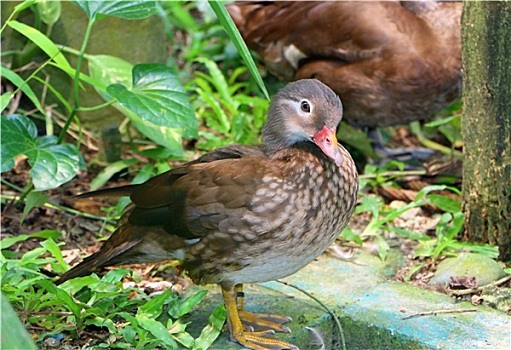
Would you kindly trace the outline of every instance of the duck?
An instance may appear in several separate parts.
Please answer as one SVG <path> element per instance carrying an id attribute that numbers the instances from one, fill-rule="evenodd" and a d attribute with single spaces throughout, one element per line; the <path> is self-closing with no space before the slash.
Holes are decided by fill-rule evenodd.
<path id="1" fill-rule="evenodd" d="M 357 202 L 358 174 L 352 158 L 348 152 L 337 140 L 336 129 L 343 116 L 341 100 L 330 88 L 316 79 L 302 79 L 287 85 L 275 95 L 269 107 L 267 119 L 262 131 L 262 145 L 232 145 L 217 149 L 193 161 L 174 168 L 143 183 L 85 193 L 80 198 L 97 197 L 129 196 L 132 201 L 119 221 L 118 227 L 99 250 L 62 275 L 56 283 L 61 284 L 73 278 L 84 276 L 108 266 L 179 259 L 195 284 L 219 284 L 227 313 L 227 323 L 231 340 L 237 342 L 246 348 L 258 350 L 281 349 L 298 349 L 294 345 L 269 335 L 274 332 L 290 332 L 289 328 L 283 325 L 291 319 L 281 315 L 263 315 L 251 313 L 244 309 L 243 284 L 258 283 L 279 279 L 295 273 L 314 260 L 330 246 L 347 224 Z M 255 333 L 247 324 L 259 326 L 264 331 Z"/>
<path id="2" fill-rule="evenodd" d="M 284 81 L 315 78 L 323 82 L 342 98 L 344 109 L 344 120 L 350 125 L 371 131 L 381 127 L 400 125 L 424 119 L 452 104 L 461 95 L 461 33 L 460 24 L 462 1 L 415 1 L 239 1 L 226 6 L 229 13 L 249 48 L 254 51 L 271 73 Z"/>

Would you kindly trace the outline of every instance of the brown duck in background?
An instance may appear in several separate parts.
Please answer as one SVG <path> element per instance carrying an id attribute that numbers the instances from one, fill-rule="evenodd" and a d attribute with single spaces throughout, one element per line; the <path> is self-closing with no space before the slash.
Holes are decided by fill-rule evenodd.
<path id="1" fill-rule="evenodd" d="M 426 0 L 422 1 L 327 1 L 309 2 L 295 1 L 237 2 L 226 7 L 249 47 L 258 53 L 261 59 L 274 74 L 287 81 L 308 78 L 317 78 L 331 88 L 343 99 L 345 121 L 352 125 L 373 128 L 407 123 L 425 118 L 449 105 L 459 97 L 461 86 L 461 37 L 460 22 L 462 2 L 438 2 Z"/>
<path id="2" fill-rule="evenodd" d="M 333 91 L 317 80 L 300 80 L 285 87 L 276 95 L 268 111 L 268 118 L 263 130 L 263 146 L 228 146 L 209 153 L 196 160 L 155 177 L 143 184 L 96 191 L 81 196 L 130 196 L 132 202 L 121 219 L 119 227 L 97 252 L 63 275 L 57 283 L 88 274 L 102 267 L 121 264 L 151 262 L 179 258 L 192 279 L 199 284 L 216 283 L 220 285 L 226 308 L 231 339 L 250 349 L 297 349 L 292 344 L 268 336 L 273 331 L 290 331 L 281 325 L 291 319 L 276 315 L 269 319 L 243 310 L 242 284 L 263 282 L 285 277 L 299 270 L 316 258 L 334 241 L 348 222 L 357 200 L 358 176 L 351 156 L 336 140 L 336 128 L 342 117 L 341 101 Z M 252 332 L 243 326 L 242 321 L 261 326 L 269 332 Z"/>

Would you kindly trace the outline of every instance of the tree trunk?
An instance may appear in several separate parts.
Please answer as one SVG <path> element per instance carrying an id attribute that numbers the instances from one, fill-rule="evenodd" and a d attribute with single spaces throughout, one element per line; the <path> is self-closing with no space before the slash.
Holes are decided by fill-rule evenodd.
<path id="1" fill-rule="evenodd" d="M 462 132 L 464 143 L 463 190 L 466 237 L 469 241 L 495 244 L 499 246 L 500 260 L 511 261 L 511 43 L 511 2 L 502 1 L 493 2 L 465 1 L 464 6 L 462 24 L 463 115 Z"/>

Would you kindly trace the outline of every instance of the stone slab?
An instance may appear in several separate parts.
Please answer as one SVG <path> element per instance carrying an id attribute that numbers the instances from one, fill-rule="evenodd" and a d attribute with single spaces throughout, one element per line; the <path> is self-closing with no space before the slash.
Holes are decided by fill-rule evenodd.
<path id="1" fill-rule="evenodd" d="M 285 280 L 305 290 L 320 300 L 339 317 L 344 332 L 347 349 L 511 349 L 511 317 L 501 312 L 482 306 L 476 306 L 477 312 L 440 314 L 403 319 L 407 316 L 422 312 L 450 309 L 474 309 L 470 303 L 458 301 L 446 295 L 426 290 L 410 285 L 394 281 L 390 278 L 403 261 L 399 256 L 393 256 L 383 263 L 378 258 L 365 253 L 359 253 L 353 261 L 347 262 L 324 255 L 296 274 Z M 297 345 L 301 350 L 330 349 L 340 349 L 340 336 L 329 313 L 319 304 L 299 291 L 278 282 L 270 282 L 260 285 L 247 285 L 245 305 L 249 311 L 290 315 L 294 320 L 287 325 L 292 329 L 292 334 L 278 334 L 279 337 Z M 207 322 L 208 314 L 222 301 L 217 287 L 212 286 L 204 303 L 189 316 L 197 328 L 195 335 Z M 210 349 L 220 350 L 237 350 L 243 347 L 229 341 L 226 330 Z"/>

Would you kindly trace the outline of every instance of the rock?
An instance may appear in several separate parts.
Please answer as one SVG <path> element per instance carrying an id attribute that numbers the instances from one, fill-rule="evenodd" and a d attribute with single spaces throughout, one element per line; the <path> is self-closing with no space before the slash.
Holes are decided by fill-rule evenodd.
<path id="1" fill-rule="evenodd" d="M 505 276 L 505 273 L 498 263 L 494 260 L 488 257 L 482 255 L 470 253 L 461 253 L 457 258 L 447 258 L 438 265 L 437 270 L 434 277 L 430 280 L 429 284 L 444 285 L 448 285 L 451 281 L 451 277 L 456 276 L 465 276 L 476 277 L 478 282 L 479 286 L 485 285 Z"/>
<path id="2" fill-rule="evenodd" d="M 482 298 L 483 304 L 495 309 L 499 310 L 511 315 L 511 288 L 504 288 L 492 287 L 483 291 L 481 296 Z"/>

